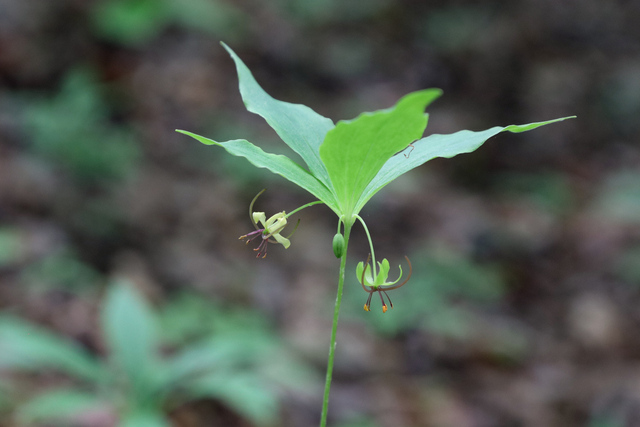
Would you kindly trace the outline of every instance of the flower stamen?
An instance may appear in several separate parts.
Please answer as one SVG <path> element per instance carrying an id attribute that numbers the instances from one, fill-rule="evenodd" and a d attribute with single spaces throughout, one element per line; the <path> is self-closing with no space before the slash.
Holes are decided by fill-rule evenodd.
<path id="1" fill-rule="evenodd" d="M 257 199 L 266 189 L 262 189 L 254 198 L 250 204 L 249 209 L 249 214 L 251 222 L 256 230 L 239 237 L 240 240 L 246 240 L 247 244 L 260 236 L 261 240 L 257 248 L 253 248 L 257 253 L 257 258 L 265 258 L 267 254 L 268 243 L 277 243 L 281 244 L 286 248 L 290 247 L 290 242 L 288 238 L 280 235 L 281 231 L 287 226 L 287 215 L 285 211 L 279 212 L 267 219 L 265 212 L 253 212 L 253 207 Z M 262 224 L 262 228 L 258 227 L 258 223 Z M 297 230 L 297 224 L 293 231 Z"/>

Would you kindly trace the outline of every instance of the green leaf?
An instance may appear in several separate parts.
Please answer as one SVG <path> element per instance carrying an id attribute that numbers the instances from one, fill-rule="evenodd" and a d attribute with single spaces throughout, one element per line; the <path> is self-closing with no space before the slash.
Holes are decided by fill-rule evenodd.
<path id="1" fill-rule="evenodd" d="M 83 184 L 92 183 L 106 184 L 110 182 L 128 178 L 136 168 L 140 153 L 139 147 L 130 128 L 120 125 L 116 126 L 111 119 L 112 115 L 94 71 L 88 69 L 78 68 L 68 73 L 59 92 L 53 96 L 39 96 L 30 100 L 24 114 L 25 128 L 31 139 L 30 149 L 56 167 L 63 167 L 74 175 L 78 182 Z"/>
<path id="2" fill-rule="evenodd" d="M 328 188 L 332 188 L 328 173 L 320 157 L 319 148 L 323 142 L 326 134 L 335 126 L 331 120 L 320 115 L 305 105 L 288 103 L 274 99 L 263 90 L 256 81 L 248 68 L 242 61 L 226 44 L 222 43 L 235 62 L 239 79 L 240 91 L 244 102 L 248 110 L 263 117 L 287 145 L 302 157 L 312 174 Z"/>
<path id="3" fill-rule="evenodd" d="M 26 282 L 30 284 L 31 289 L 59 289 L 63 288 L 69 291 L 80 293 L 83 291 L 92 291 L 95 286 L 102 281 L 102 276 L 96 271 L 86 264 L 81 261 L 78 256 L 70 250 L 63 249 L 52 253 L 26 266 L 22 271 L 22 277 Z"/>
<path id="4" fill-rule="evenodd" d="M 492 128 L 482 132 L 463 131 L 450 135 L 434 135 L 419 140 L 427 126 L 428 116 L 424 113 L 425 107 L 443 93 L 438 89 L 429 89 L 415 92 L 405 96 L 393 108 L 370 113 L 364 113 L 353 120 L 339 122 L 334 126 L 330 119 L 321 116 L 306 106 L 275 100 L 260 87 L 247 67 L 233 51 L 223 43 L 236 65 L 242 97 L 248 110 L 262 116 L 290 148 L 300 155 L 308 167 L 308 171 L 287 157 L 269 154 L 245 140 L 233 140 L 221 143 L 184 131 L 179 131 L 196 139 L 205 144 L 222 146 L 232 154 L 246 158 L 256 166 L 269 169 L 307 190 L 324 202 L 340 217 L 353 218 L 374 194 L 395 178 L 435 157 L 451 157 L 458 154 L 475 150 L 491 136 L 504 131 L 516 133 L 525 131 L 566 118 L 537 123 Z"/>
<path id="5" fill-rule="evenodd" d="M 163 413 L 158 410 L 157 411 L 151 410 L 139 410 L 132 413 L 127 414 L 123 416 L 118 425 L 118 427 L 170 427 L 170 425 Z"/>
<path id="6" fill-rule="evenodd" d="M 212 397 L 220 400 L 257 425 L 272 425 L 277 418 L 278 408 L 278 400 L 274 391 L 263 382 L 254 374 L 250 372 L 242 373 L 238 371 L 232 374 L 222 373 L 214 373 L 202 376 L 192 383 L 189 388 L 191 392 L 200 397 Z"/>
<path id="7" fill-rule="evenodd" d="M 213 338 L 187 347 L 169 359 L 164 366 L 167 373 L 166 381 L 170 384 L 178 384 L 195 379 L 204 374 L 217 371 L 225 371 L 229 373 L 237 371 L 239 366 L 253 363 L 260 353 L 265 351 L 264 345 L 260 345 L 262 340 L 254 334 L 240 333 L 225 337 Z"/>
<path id="8" fill-rule="evenodd" d="M 80 415 L 93 411 L 101 411 L 108 410 L 110 405 L 106 402 L 95 396 L 91 395 L 84 391 L 69 389 L 57 389 L 40 394 L 18 409 L 17 414 L 17 418 L 21 425 L 25 425 L 43 421 L 48 423 L 65 421 L 71 422 L 73 419 L 77 419 Z M 61 424 L 55 423 L 56 426 Z"/>
<path id="9" fill-rule="evenodd" d="M 125 374 L 135 396 L 142 399 L 151 392 L 156 383 L 158 375 L 156 369 L 158 360 L 156 352 L 158 348 L 156 320 L 149 306 L 128 281 L 118 281 L 110 286 L 102 312 L 102 327 L 113 361 Z"/>
<path id="10" fill-rule="evenodd" d="M 260 168 L 265 168 L 279 175 L 303 188 L 321 200 L 329 207 L 337 213 L 339 213 L 338 206 L 334 196 L 326 186 L 310 173 L 292 160 L 285 156 L 268 153 L 246 140 L 234 140 L 223 142 L 217 142 L 202 136 L 186 131 L 178 130 L 176 131 L 192 137 L 204 144 L 209 145 L 216 145 L 222 147 L 232 155 L 244 157 L 254 165 Z"/>
<path id="11" fill-rule="evenodd" d="M 103 378 L 104 371 L 101 365 L 86 352 L 73 343 L 44 330 L 33 326 L 24 321 L 10 317 L 1 317 L 0 322 L 0 369 L 20 370 L 34 372 L 50 369 L 58 371 L 86 381 L 97 382 Z"/>
<path id="12" fill-rule="evenodd" d="M 459 154 L 473 152 L 492 136 L 505 131 L 518 133 L 534 129 L 538 127 L 576 117 L 571 116 L 552 120 L 522 125 L 511 125 L 504 127 L 495 127 L 479 132 L 464 130 L 448 135 L 434 134 L 413 143 L 414 149 L 409 148 L 389 159 L 366 188 L 356 207 L 356 212 L 360 210 L 374 194 L 396 178 L 414 168 L 419 166 L 432 159 L 438 157 L 450 158 Z"/>
<path id="13" fill-rule="evenodd" d="M 328 132 L 320 149 L 320 155 L 325 164 L 333 185 L 338 202 L 344 214 L 357 214 L 358 210 L 354 209 L 363 191 L 389 158 L 406 147 L 412 142 L 421 137 L 427 124 L 427 116 L 424 112 L 427 105 L 443 93 L 438 89 L 429 89 L 412 93 L 403 97 L 394 108 L 370 113 L 363 113 L 354 120 L 338 122 L 335 128 Z"/>

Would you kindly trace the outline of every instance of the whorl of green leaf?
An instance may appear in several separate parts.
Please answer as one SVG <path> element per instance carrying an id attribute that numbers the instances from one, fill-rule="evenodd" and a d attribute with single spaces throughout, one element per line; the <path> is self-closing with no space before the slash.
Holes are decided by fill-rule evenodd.
<path id="1" fill-rule="evenodd" d="M 448 135 L 432 135 L 422 138 L 428 119 L 425 108 L 442 94 L 441 89 L 427 89 L 407 94 L 392 108 L 369 113 L 363 113 L 353 120 L 340 121 L 336 124 L 303 105 L 284 102 L 271 97 L 260 87 L 247 67 L 229 47 L 223 44 L 235 62 L 238 74 L 240 91 L 247 109 L 263 117 L 289 147 L 303 159 L 307 169 L 285 156 L 267 153 L 246 140 L 219 142 L 185 131 L 178 131 L 194 138 L 204 144 L 222 146 L 232 155 L 244 157 L 255 166 L 268 169 L 305 189 L 327 205 L 342 219 L 351 223 L 372 196 L 397 177 L 437 157 L 451 157 L 476 150 L 489 138 L 501 132 L 519 133 L 564 120 L 574 116 L 523 125 L 512 125 L 475 132 L 464 130 Z"/>

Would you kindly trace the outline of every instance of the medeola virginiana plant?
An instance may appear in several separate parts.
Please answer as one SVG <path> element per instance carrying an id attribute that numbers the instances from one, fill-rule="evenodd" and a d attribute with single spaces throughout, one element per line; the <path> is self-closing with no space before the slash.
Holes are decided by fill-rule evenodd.
<path id="1" fill-rule="evenodd" d="M 391 108 L 362 114 L 351 120 L 334 121 L 320 115 L 307 106 L 280 101 L 271 97 L 260 87 L 245 64 L 229 47 L 223 44 L 235 62 L 239 78 L 240 93 L 248 110 L 262 116 L 288 146 L 304 160 L 306 167 L 285 156 L 268 153 L 247 140 L 241 139 L 219 142 L 182 130 L 178 131 L 208 145 L 220 146 L 232 155 L 244 157 L 256 167 L 268 169 L 305 189 L 318 199 L 288 212 L 282 211 L 269 216 L 264 212 L 253 212 L 253 206 L 261 190 L 249 205 L 249 216 L 255 230 L 239 237 L 248 243 L 257 239 L 258 245 L 255 249 L 258 258 L 266 258 L 269 243 L 290 247 L 290 235 L 283 235 L 290 216 L 302 209 L 323 203 L 337 215 L 337 231 L 333 241 L 333 252 L 340 260 L 340 264 L 320 426 L 326 426 L 329 394 L 332 376 L 336 342 L 336 333 L 345 277 L 349 240 L 353 226 L 358 222 L 363 226 L 370 245 L 370 254 L 366 262 L 360 262 L 356 269 L 356 277 L 368 295 L 364 309 L 369 312 L 373 294 L 377 292 L 381 300 L 384 313 L 392 305 L 387 292 L 407 283 L 407 278 L 398 285 L 402 272 L 396 281 L 388 282 L 390 265 L 387 259 L 377 262 L 371 236 L 365 222 L 359 213 L 371 198 L 394 179 L 436 157 L 449 157 L 474 151 L 492 136 L 502 132 L 519 133 L 564 120 L 575 116 L 521 125 L 498 126 L 479 132 L 464 130 L 446 135 L 434 134 L 423 138 L 428 120 L 425 108 L 443 94 L 440 89 L 425 89 L 405 95 Z M 410 276 L 412 266 L 407 258 Z"/>

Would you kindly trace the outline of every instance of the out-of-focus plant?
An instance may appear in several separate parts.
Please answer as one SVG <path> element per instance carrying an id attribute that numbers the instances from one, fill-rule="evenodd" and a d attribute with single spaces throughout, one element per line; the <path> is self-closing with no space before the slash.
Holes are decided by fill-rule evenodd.
<path id="1" fill-rule="evenodd" d="M 165 342 L 174 346 L 180 346 L 204 336 L 227 334 L 236 334 L 241 335 L 248 331 L 252 331 L 269 338 L 269 326 L 262 315 L 255 310 L 237 307 L 232 310 L 224 309 L 220 303 L 203 299 L 192 294 L 186 293 L 174 297 L 164 306 L 159 317 Z"/>
<path id="2" fill-rule="evenodd" d="M 407 94 L 392 108 L 363 114 L 352 120 L 335 123 L 303 105 L 287 103 L 273 99 L 258 84 L 247 67 L 233 51 L 225 45 L 235 62 L 240 82 L 240 91 L 248 110 L 262 116 L 284 141 L 307 164 L 306 169 L 287 156 L 267 153 L 247 140 L 241 139 L 219 142 L 185 131 L 179 131 L 207 145 L 220 146 L 233 155 L 243 157 L 259 168 L 265 168 L 285 178 L 306 190 L 318 199 L 297 208 L 288 213 L 284 210 L 269 216 L 264 212 L 254 211 L 253 207 L 260 193 L 254 198 L 249 207 L 250 220 L 255 229 L 239 238 L 248 242 L 257 241 L 257 256 L 263 258 L 267 255 L 268 243 L 280 244 L 288 249 L 292 232 L 286 230 L 288 217 L 299 210 L 318 204 L 327 205 L 338 217 L 337 230 L 333 240 L 333 253 L 341 260 L 336 301 L 334 312 L 320 425 L 324 427 L 327 422 L 328 404 L 335 352 L 337 326 L 344 282 L 349 238 L 353 226 L 358 222 L 363 226 L 370 246 L 370 258 L 358 265 L 356 277 L 371 297 L 375 292 L 381 299 L 383 311 L 393 306 L 387 292 L 396 288 L 402 274 L 402 269 L 397 280 L 388 279 L 390 264 L 386 259 L 376 262 L 372 239 L 364 220 L 359 214 L 369 200 L 380 190 L 398 177 L 436 157 L 449 157 L 474 151 L 491 137 L 505 131 L 519 133 L 566 119 L 564 118 L 524 125 L 498 126 L 479 132 L 465 130 L 449 135 L 433 135 L 422 138 L 428 119 L 424 109 L 443 93 L 438 89 L 427 89 Z M 367 311 L 371 308 L 369 299 L 364 306 Z"/>
<path id="3" fill-rule="evenodd" d="M 0 419 L 6 419 L 9 415 L 11 409 L 13 396 L 13 391 L 10 387 L 8 381 L 0 375 Z"/>
<path id="4" fill-rule="evenodd" d="M 103 279 L 99 272 L 98 272 L 78 258 L 71 250 L 60 250 L 33 262 L 23 268 L 21 274 L 21 279 L 31 289 L 41 290 L 60 289 L 71 292 L 80 293 L 86 290 L 93 289 L 98 285 L 103 283 Z"/>
<path id="5" fill-rule="evenodd" d="M 0 268 L 4 267 L 11 264 L 19 258 L 22 246 L 22 243 L 20 234 L 16 229 L 9 227 L 0 227 Z"/>
<path id="6" fill-rule="evenodd" d="M 555 215 L 563 215 L 568 213 L 575 205 L 576 199 L 571 187 L 568 182 L 566 176 L 555 173 L 511 173 L 497 174 L 494 186 L 495 190 L 499 192 L 501 196 L 511 199 L 522 199 L 526 200 L 536 208 L 542 211 Z"/>
<path id="7" fill-rule="evenodd" d="M 278 419 L 278 397 L 281 392 L 308 385 L 312 372 L 292 355 L 267 328 L 234 328 L 232 332 L 218 331 L 196 341 L 182 344 L 174 349 L 164 348 L 158 316 L 127 281 L 117 281 L 108 289 L 102 309 L 101 324 L 108 355 L 105 360 L 91 354 L 72 342 L 14 317 L 0 316 L 0 372 L 30 373 L 58 372 L 74 380 L 77 385 L 57 387 L 39 394 L 17 408 L 15 417 L 21 425 L 30 424 L 82 425 L 79 420 L 98 411 L 119 418 L 119 426 L 168 426 L 167 411 L 193 399 L 212 398 L 222 402 L 257 425 L 272 425 Z"/>
<path id="8" fill-rule="evenodd" d="M 79 182 L 101 183 L 124 178 L 133 171 L 139 156 L 139 150 L 132 132 L 124 126 L 117 124 L 111 119 L 109 110 L 100 92 L 99 86 L 91 72 L 85 69 L 79 69 L 68 73 L 58 93 L 50 98 L 39 97 L 31 100 L 27 104 L 24 116 L 25 130 L 31 137 L 32 142 L 31 147 L 32 151 L 74 176 Z"/>
<path id="9" fill-rule="evenodd" d="M 640 286 L 640 263 L 637 261 L 640 260 L 640 245 L 637 244 L 625 249 L 623 253 L 617 258 L 614 264 L 614 270 L 618 277 L 635 286 Z"/>
<path id="10" fill-rule="evenodd" d="M 235 39 L 244 33 L 244 23 L 246 19 L 242 11 L 234 6 L 232 2 L 216 0 L 106 0 L 95 4 L 93 12 L 93 21 L 98 34 L 110 40 L 127 45 L 137 45 L 147 42 L 169 26 L 174 25 L 197 30 L 219 37 L 223 36 L 230 39 Z"/>
<path id="11" fill-rule="evenodd" d="M 422 26 L 424 36 L 428 41 L 430 46 L 446 53 L 451 53 L 476 47 L 487 42 L 486 39 L 493 36 L 487 29 L 494 24 L 495 16 L 494 7 L 489 4 L 480 3 L 461 6 L 457 5 L 447 5 L 430 13 Z"/>
<path id="12" fill-rule="evenodd" d="M 619 417 L 611 416 L 596 416 L 589 420 L 587 427 L 624 427 L 629 424 L 624 420 L 620 420 Z"/>

